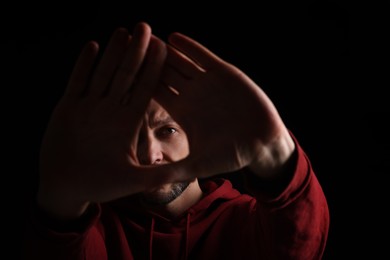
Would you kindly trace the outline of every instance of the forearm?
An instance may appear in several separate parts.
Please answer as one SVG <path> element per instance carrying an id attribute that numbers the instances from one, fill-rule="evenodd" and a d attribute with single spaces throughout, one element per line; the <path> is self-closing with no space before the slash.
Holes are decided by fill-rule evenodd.
<path id="1" fill-rule="evenodd" d="M 107 260 L 106 250 L 101 230 L 98 227 L 98 222 L 100 218 L 100 206 L 96 205 L 91 205 L 82 217 L 76 220 L 65 223 L 58 223 L 58 220 L 54 219 L 43 211 L 33 202 L 30 209 L 30 214 L 27 220 L 27 227 L 24 238 L 23 251 L 24 259 L 34 259 L 49 260 L 53 259 L 96 260 L 96 259 Z"/>
<path id="2" fill-rule="evenodd" d="M 264 240 L 267 241 L 269 253 L 277 259 L 321 259 L 322 255 L 324 251 L 328 233 L 329 225 L 329 212 L 326 199 L 320 184 L 314 173 L 309 160 L 300 146 L 296 142 L 296 149 L 291 158 L 285 166 L 283 175 L 288 177 L 279 182 L 274 182 L 264 181 L 252 173 L 247 173 L 246 184 L 247 188 L 256 197 L 256 215 L 260 222 L 261 233 L 265 235 Z"/>

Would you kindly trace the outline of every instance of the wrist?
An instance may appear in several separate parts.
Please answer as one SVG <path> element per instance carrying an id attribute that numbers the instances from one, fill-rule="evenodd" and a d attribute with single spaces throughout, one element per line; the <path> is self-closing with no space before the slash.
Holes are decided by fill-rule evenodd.
<path id="1" fill-rule="evenodd" d="M 288 134 L 283 135 L 273 142 L 263 147 L 261 152 L 256 156 L 248 167 L 252 173 L 261 179 L 268 180 L 276 180 L 282 177 L 284 170 L 286 163 L 287 165 L 295 150 L 296 149 L 295 144 L 291 136 L 287 133 Z"/>
<path id="2" fill-rule="evenodd" d="M 100 206 L 97 204 L 90 204 L 82 215 L 75 219 L 60 219 L 54 216 L 41 207 L 40 208 L 35 201 L 35 205 L 33 209 L 34 214 L 35 218 L 41 225 L 49 230 L 53 231 L 57 233 L 84 233 L 96 220 L 100 214 Z"/>
<path id="3" fill-rule="evenodd" d="M 86 211 L 90 203 L 85 201 L 86 202 L 79 201 L 74 199 L 70 196 L 62 195 L 57 192 L 48 190 L 40 187 L 37 194 L 36 199 L 37 206 L 50 217 L 59 221 L 65 222 L 74 220 L 80 218 Z"/>

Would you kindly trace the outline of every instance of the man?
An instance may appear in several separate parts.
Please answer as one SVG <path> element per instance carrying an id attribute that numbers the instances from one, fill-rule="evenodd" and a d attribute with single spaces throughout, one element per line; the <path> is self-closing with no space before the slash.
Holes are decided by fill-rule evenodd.
<path id="1" fill-rule="evenodd" d="M 147 23 L 138 23 L 131 37 L 123 27 L 114 33 L 99 63 L 94 68 L 99 46 L 94 42 L 88 43 L 80 55 L 70 79 L 66 92 L 54 111 L 43 140 L 40 159 L 40 185 L 27 226 L 25 256 L 29 259 L 321 259 L 325 248 L 329 225 L 329 213 L 325 197 L 308 159 L 291 132 L 287 129 L 273 104 L 261 89 L 236 67 L 222 60 L 199 43 L 179 33 L 171 34 L 167 45 L 151 34 L 151 29 Z M 227 179 L 218 178 L 217 174 L 235 172 L 244 178 L 248 194 L 240 194 Z"/>

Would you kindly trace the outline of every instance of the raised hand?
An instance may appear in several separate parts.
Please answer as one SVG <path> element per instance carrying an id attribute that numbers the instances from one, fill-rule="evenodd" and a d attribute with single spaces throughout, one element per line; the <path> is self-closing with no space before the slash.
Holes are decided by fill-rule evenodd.
<path id="1" fill-rule="evenodd" d="M 157 85 L 166 56 L 166 45 L 151 34 L 151 29 L 146 23 L 141 23 L 136 26 L 133 36 L 129 35 L 126 29 L 120 28 L 114 33 L 100 61 L 94 70 L 99 45 L 95 42 L 88 43 L 81 53 L 74 68 L 65 93 L 53 112 L 42 143 L 40 158 L 40 181 L 37 199 L 40 206 L 56 217 L 65 219 L 77 217 L 83 213 L 90 202 L 104 202 L 138 192 L 159 182 L 165 176 L 162 172 L 152 178 L 150 169 L 138 167 L 136 155 L 137 140 L 142 117 Z"/>
<path id="2" fill-rule="evenodd" d="M 249 165 L 261 178 L 273 178 L 292 153 L 294 149 L 294 144 L 290 135 L 273 103 L 257 84 L 236 67 L 221 59 L 199 43 L 188 37 L 178 33 L 173 33 L 169 39 L 170 45 L 168 49 L 167 64 L 164 69 L 162 78 L 163 86 L 159 88 L 157 99 L 186 130 L 190 145 L 190 155 L 184 160 L 180 162 L 180 166 L 193 170 L 193 174 L 205 177 L 220 173 L 233 171 Z"/>

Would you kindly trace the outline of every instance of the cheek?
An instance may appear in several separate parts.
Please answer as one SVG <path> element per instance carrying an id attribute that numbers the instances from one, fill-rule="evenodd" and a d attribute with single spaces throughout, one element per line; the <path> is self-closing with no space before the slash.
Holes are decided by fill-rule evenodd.
<path id="1" fill-rule="evenodd" d="M 186 136 L 181 136 L 177 138 L 176 138 L 169 143 L 169 148 L 166 150 L 169 151 L 169 156 L 175 161 L 177 161 L 183 159 L 189 155 L 189 145 Z"/>
<path id="2" fill-rule="evenodd" d="M 180 153 L 181 159 L 182 159 L 188 156 L 189 154 L 189 146 L 187 138 L 183 138 L 182 142 L 180 144 L 181 148 L 180 146 L 181 155 Z"/>

